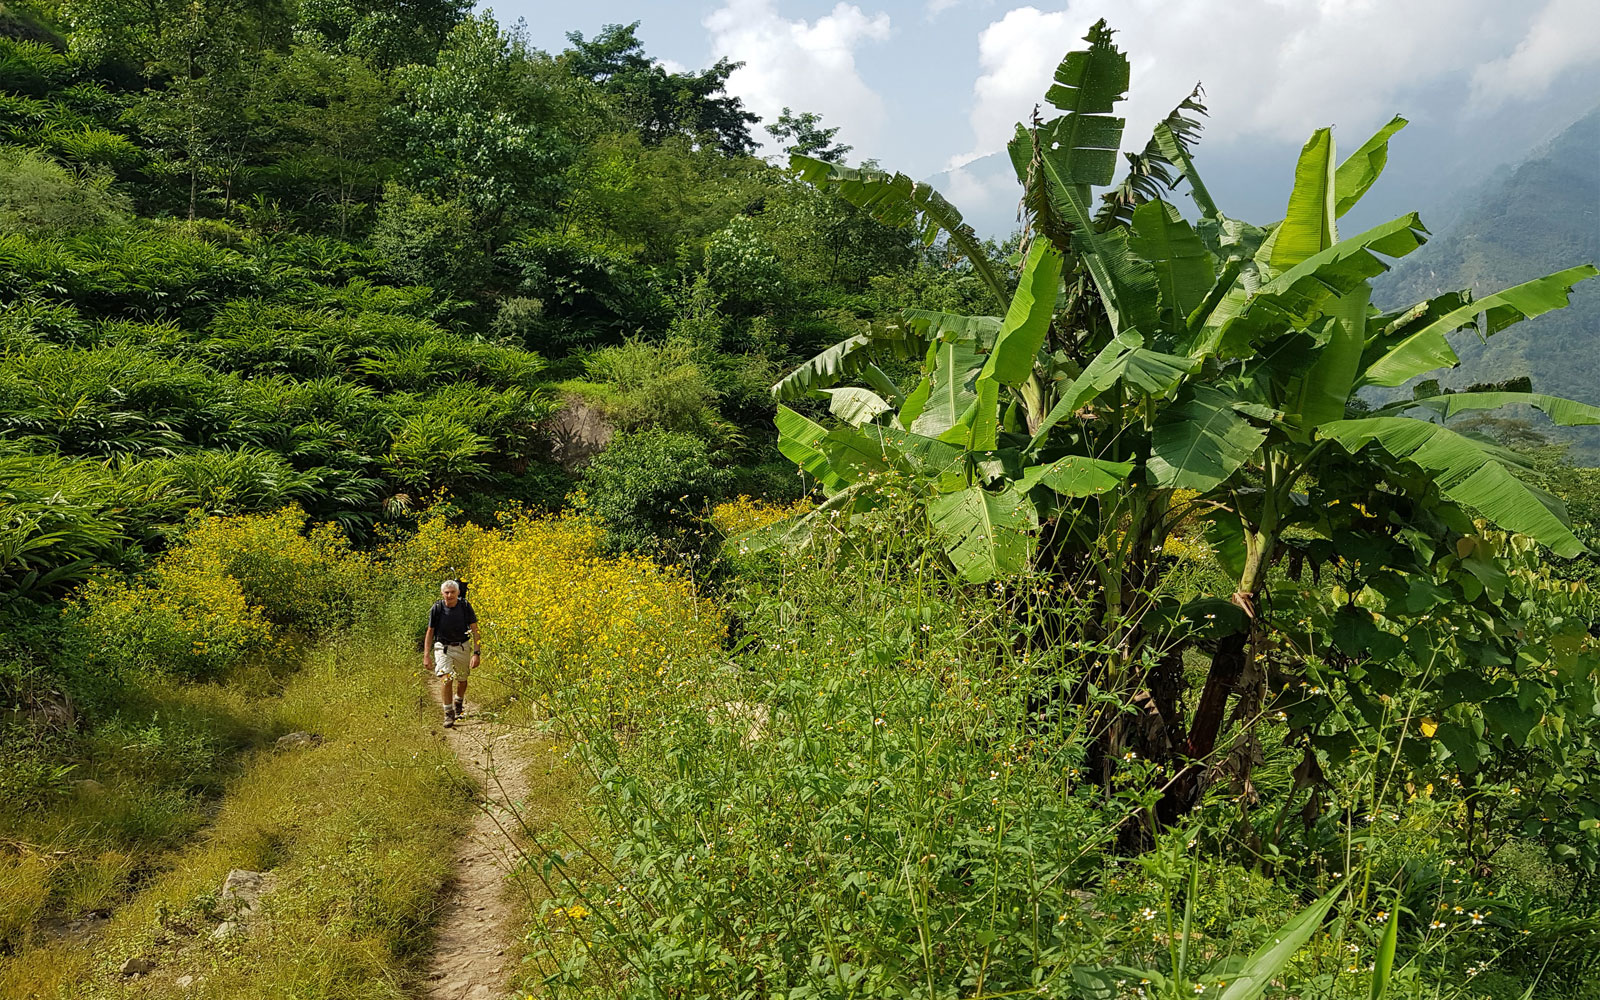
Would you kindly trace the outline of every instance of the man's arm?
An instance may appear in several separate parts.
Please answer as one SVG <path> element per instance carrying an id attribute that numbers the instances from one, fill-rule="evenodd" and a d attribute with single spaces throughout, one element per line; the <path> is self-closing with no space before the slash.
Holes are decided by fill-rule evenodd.
<path id="1" fill-rule="evenodd" d="M 430 664 L 434 633 L 434 629 L 431 622 L 426 631 L 423 644 L 423 649 L 424 665 L 425 669 Z"/>
<path id="2" fill-rule="evenodd" d="M 481 652 L 481 640 L 477 623 L 474 621 L 469 626 L 473 641 L 472 656 L 472 665 L 476 666 L 479 657 Z"/>

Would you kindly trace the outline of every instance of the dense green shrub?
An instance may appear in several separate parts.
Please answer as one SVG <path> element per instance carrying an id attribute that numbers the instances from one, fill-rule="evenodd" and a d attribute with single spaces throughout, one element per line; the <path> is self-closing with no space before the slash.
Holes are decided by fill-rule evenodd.
<path id="1" fill-rule="evenodd" d="M 710 421 L 717 394 L 693 344 L 679 338 L 656 344 L 631 337 L 621 345 L 603 348 L 589 355 L 584 363 L 590 379 L 608 387 L 606 411 L 612 422 L 626 430 L 652 427 L 681 432 L 704 432 Z"/>
<path id="2" fill-rule="evenodd" d="M 131 203 L 126 196 L 112 189 L 113 177 L 110 173 L 90 168 L 74 171 L 44 153 L 17 148 L 0 148 L 0 231 L 33 235 L 64 233 L 124 224 L 130 220 Z"/>
<path id="3" fill-rule="evenodd" d="M 461 201 L 434 198 L 391 182 L 385 189 L 372 238 L 373 247 L 386 261 L 390 275 L 412 284 L 429 286 L 446 295 L 466 294 L 487 276 L 487 242 L 470 207 Z"/>
<path id="4" fill-rule="evenodd" d="M 576 234 L 528 231 L 500 249 L 500 258 L 521 279 L 520 293 L 538 300 L 542 306 L 537 317 L 527 317 L 528 347 L 540 350 L 565 350 L 582 343 L 614 342 L 658 321 L 662 303 L 653 272 L 634 261 L 634 257 L 603 240 Z"/>
<path id="5" fill-rule="evenodd" d="M 694 544 L 688 535 L 707 503 L 726 494 L 732 478 L 728 470 L 713 467 L 705 441 L 689 435 L 659 430 L 646 430 L 618 435 L 585 469 L 580 483 L 581 499 L 576 506 L 605 524 L 608 545 L 615 549 L 680 549 Z"/>

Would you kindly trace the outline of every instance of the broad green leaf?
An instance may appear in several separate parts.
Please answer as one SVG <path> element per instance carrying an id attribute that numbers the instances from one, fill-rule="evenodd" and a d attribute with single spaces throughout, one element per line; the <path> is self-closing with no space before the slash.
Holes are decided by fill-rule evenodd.
<path id="1" fill-rule="evenodd" d="M 865 334 L 858 334 L 831 346 L 796 368 L 771 388 L 772 395 L 781 402 L 805 397 L 813 391 L 825 388 L 836 383 L 840 377 L 856 370 L 855 354 L 872 343 L 873 338 Z"/>
<path id="2" fill-rule="evenodd" d="M 1093 25 L 1084 40 L 1090 43 L 1088 49 L 1069 52 L 1058 65 L 1054 77 L 1054 83 L 1046 93 L 1046 100 L 1063 112 L 1086 114 L 1106 113 L 1112 110 L 1117 102 L 1125 98 L 1130 78 L 1128 59 L 1113 45 L 1113 32 L 1102 18 Z M 1088 183 L 1104 184 L 1111 180 L 1108 174 L 1105 179 Z"/>
<path id="3" fill-rule="evenodd" d="M 1372 442 L 1397 459 L 1413 462 L 1431 475 L 1445 497 L 1472 508 L 1503 529 L 1529 535 L 1563 557 L 1573 557 L 1585 550 L 1564 520 L 1551 510 L 1541 495 L 1520 480 L 1480 444 L 1440 425 L 1403 417 L 1381 416 L 1330 422 L 1318 428 L 1320 436 L 1336 441 L 1353 454 Z"/>
<path id="4" fill-rule="evenodd" d="M 1217 1000 L 1254 1000 L 1261 996 L 1273 979 L 1278 978 L 1298 951 L 1320 927 L 1329 910 L 1344 891 L 1345 882 L 1341 881 L 1337 886 L 1291 920 L 1272 935 L 1272 939 L 1253 953 L 1217 996 Z"/>
<path id="5" fill-rule="evenodd" d="M 1002 318 L 997 316 L 971 316 L 919 309 L 908 308 L 901 311 L 901 319 L 909 329 L 924 341 L 956 339 L 969 340 L 987 350 L 993 345 L 1002 325 Z"/>
<path id="6" fill-rule="evenodd" d="M 850 168 L 800 154 L 791 154 L 790 167 L 804 180 L 818 186 L 830 186 L 849 202 L 864 210 L 878 222 L 897 228 L 910 228 L 918 233 L 924 244 L 931 244 L 941 230 L 946 233 L 952 246 L 961 252 L 990 291 L 999 307 L 1004 308 L 1010 298 L 991 264 L 981 241 L 955 208 L 930 186 L 899 173 L 891 175 L 878 170 Z"/>
<path id="7" fill-rule="evenodd" d="M 1455 367 L 1460 361 L 1449 345 L 1446 335 L 1477 323 L 1479 315 L 1486 317 L 1479 334 L 1486 338 L 1516 323 L 1567 305 L 1574 285 L 1600 274 L 1593 264 L 1584 264 L 1529 281 L 1487 296 L 1448 312 L 1406 337 L 1367 367 L 1361 379 L 1361 385 L 1395 386 L 1440 367 Z"/>
<path id="8" fill-rule="evenodd" d="M 990 379 L 1009 386 L 1018 385 L 1032 374 L 1036 356 L 1043 343 L 1053 315 L 1062 268 L 1062 255 L 1044 239 L 1035 239 L 1032 243 L 1008 311 L 979 377 L 980 381 Z"/>
<path id="9" fill-rule="evenodd" d="M 1128 248 L 1152 265 L 1159 296 L 1159 324 L 1170 333 L 1186 332 L 1189 314 L 1204 301 L 1215 280 L 1215 260 L 1193 229 L 1169 204 L 1158 199 L 1146 202 L 1132 213 L 1133 234 Z"/>
<path id="10" fill-rule="evenodd" d="M 937 344 L 934 353 L 935 365 L 931 375 L 930 389 L 925 405 L 909 429 L 925 436 L 938 437 L 955 426 L 977 397 L 971 385 L 975 373 L 979 366 L 979 355 L 972 344 L 961 340 Z"/>
<path id="11" fill-rule="evenodd" d="M 1275 232 L 1270 257 L 1270 267 L 1275 271 L 1284 271 L 1338 242 L 1335 206 L 1335 144 L 1331 128 L 1321 128 L 1315 132 L 1303 147 L 1295 170 L 1295 180 L 1284 219 Z"/>
<path id="12" fill-rule="evenodd" d="M 873 492 L 865 489 L 866 482 L 851 485 L 839 491 L 817 507 L 726 539 L 722 547 L 744 554 L 766 551 L 776 548 L 795 548 L 803 546 L 811 540 L 813 527 L 820 518 L 842 511 L 869 508 L 874 504 Z"/>
<path id="13" fill-rule="evenodd" d="M 1234 398 L 1206 385 L 1194 385 L 1188 398 L 1167 409 L 1157 422 L 1152 434 L 1149 467 L 1159 486 L 1166 488 L 1185 488 L 1206 492 L 1218 485 L 1247 461 L 1265 439 L 1266 431 L 1251 424 L 1233 406 Z"/>
<path id="14" fill-rule="evenodd" d="M 1297 413 L 1290 416 L 1304 426 L 1313 426 L 1331 420 L 1342 419 L 1356 380 L 1365 343 L 1366 323 L 1371 287 L 1364 283 L 1334 302 L 1328 339 L 1311 368 L 1303 377 Z"/>
<path id="15" fill-rule="evenodd" d="M 1376 226 L 1307 258 L 1266 283 L 1242 301 L 1234 301 L 1232 310 L 1218 309 L 1207 326 L 1223 323 L 1218 339 L 1223 354 L 1245 356 L 1255 353 L 1253 344 L 1292 329 L 1303 329 L 1326 315 L 1336 299 L 1366 286 L 1370 279 L 1387 271 L 1389 266 L 1376 255 L 1399 258 L 1423 245 L 1425 230 L 1415 212 Z"/>
<path id="16" fill-rule="evenodd" d="M 1056 68 L 1054 85 L 1048 89 L 1045 100 L 1067 114 L 1055 120 L 1050 141 L 1071 154 L 1060 159 L 1064 179 L 1079 187 L 1086 202 L 1089 186 L 1112 183 L 1124 120 L 1109 116 L 1117 103 L 1125 98 L 1130 76 L 1128 60 L 1113 44 L 1111 31 L 1101 19 L 1085 37 L 1089 49 L 1069 52 Z"/>
<path id="17" fill-rule="evenodd" d="M 1114 340 L 1097 355 L 1077 378 L 1061 391 L 1056 404 L 1039 424 L 1028 447 L 1030 451 L 1037 450 L 1043 443 L 1051 428 L 1120 381 L 1124 381 L 1153 397 L 1162 397 L 1171 392 L 1184 377 L 1199 366 L 1201 360 L 1149 351 L 1121 340 Z"/>
<path id="18" fill-rule="evenodd" d="M 883 454 L 891 456 L 894 461 L 908 463 L 916 471 L 939 482 L 941 491 L 954 482 L 950 477 L 959 475 L 964 471 L 965 453 L 963 449 L 931 437 L 915 434 L 890 425 L 867 425 L 860 430 L 862 434 L 875 442 Z M 965 486 L 964 478 L 959 485 Z"/>
<path id="19" fill-rule="evenodd" d="M 1199 365 L 1198 359 L 1162 353 L 1141 348 L 1136 348 L 1128 353 L 1121 363 L 1120 379 L 1142 390 L 1146 395 L 1161 399 L 1171 393 L 1186 376 L 1196 370 Z"/>
<path id="20" fill-rule="evenodd" d="M 817 446 L 827 458 L 830 467 L 842 478 L 850 482 L 855 482 L 867 476 L 887 470 L 889 458 L 877 441 L 853 427 L 833 427 Z"/>
<path id="21" fill-rule="evenodd" d="M 1399 402 L 1383 408 L 1380 413 L 1396 412 L 1416 408 L 1428 409 L 1447 419 L 1460 413 L 1496 409 L 1513 405 L 1525 405 L 1542 411 L 1558 426 L 1582 426 L 1600 424 L 1600 407 L 1548 395 L 1526 392 L 1493 391 L 1449 393 Z"/>
<path id="22" fill-rule="evenodd" d="M 1027 497 L 1013 489 L 992 493 L 978 486 L 936 498 L 928 507 L 929 522 L 957 571 L 970 582 L 986 582 L 995 578 L 1022 572 L 1031 554 L 1033 540 L 1031 533 L 1037 522 L 1034 507 Z"/>
<path id="23" fill-rule="evenodd" d="M 980 377 L 976 382 L 977 398 L 972 405 L 974 413 L 970 424 L 971 433 L 966 446 L 973 451 L 990 451 L 996 449 L 999 415 L 998 382 L 993 379 Z"/>
<path id="24" fill-rule="evenodd" d="M 783 455 L 793 461 L 830 491 L 844 488 L 848 483 L 831 465 L 821 446 L 828 433 L 827 429 L 780 404 L 775 417 L 775 423 L 779 431 L 778 448 Z"/>
<path id="25" fill-rule="evenodd" d="M 1335 215 L 1342 218 L 1373 185 L 1381 174 L 1387 162 L 1389 139 L 1408 124 L 1407 118 L 1395 116 L 1337 168 L 1335 179 Z"/>
<path id="26" fill-rule="evenodd" d="M 1018 482 L 1018 488 L 1025 492 L 1041 484 L 1064 496 L 1079 497 L 1100 494 L 1116 488 L 1122 484 L 1135 468 L 1132 463 L 1114 462 L 1076 455 L 1070 455 L 1053 462 L 1027 468 Z"/>
<path id="27" fill-rule="evenodd" d="M 870 423 L 883 413 L 892 409 L 891 405 L 875 393 L 867 389 L 852 387 L 821 390 L 829 396 L 829 411 L 836 417 L 853 426 Z"/>

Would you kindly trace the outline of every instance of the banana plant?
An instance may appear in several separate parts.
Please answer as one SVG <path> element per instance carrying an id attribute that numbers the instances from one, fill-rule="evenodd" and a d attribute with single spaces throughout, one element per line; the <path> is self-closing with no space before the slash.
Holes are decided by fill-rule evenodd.
<path id="1" fill-rule="evenodd" d="M 1329 128 L 1317 129 L 1301 149 L 1284 218 L 1260 227 L 1229 217 L 1217 207 L 1193 165 L 1195 94 L 1161 124 L 1133 167 L 1161 184 L 1123 182 L 1097 213 L 1092 192 L 1113 182 L 1123 122 L 1114 114 L 1129 85 L 1129 65 L 1102 21 L 1059 66 L 1045 100 L 1061 114 L 1019 126 L 1008 150 L 1023 188 L 1029 226 L 1016 282 L 997 318 L 915 314 L 830 349 L 773 388 L 780 400 L 823 395 L 838 423 L 829 427 L 780 406 L 780 448 L 830 495 L 812 518 L 873 503 L 864 483 L 892 470 L 920 486 L 930 526 L 958 573 L 975 583 L 1005 577 L 1033 564 L 1089 563 L 1104 596 L 1106 632 L 1121 629 L 1118 656 L 1134 656 L 1142 624 L 1121 624 L 1159 569 L 1159 550 L 1182 513 L 1205 518 L 1218 564 L 1233 584 L 1208 676 L 1187 725 L 1170 703 L 1162 708 L 1170 731 L 1183 734 L 1178 753 L 1196 762 L 1212 756 L 1230 695 L 1241 685 L 1269 568 L 1286 553 L 1285 533 L 1330 533 L 1328 512 L 1307 501 L 1306 483 L 1354 482 L 1425 512 L 1438 551 L 1473 532 L 1474 515 L 1537 540 L 1562 557 L 1582 551 L 1558 501 L 1523 480 L 1514 456 L 1447 425 L 1454 415 L 1515 405 L 1537 409 L 1558 425 L 1600 424 L 1600 408 L 1505 385 L 1448 393 L 1424 390 L 1369 411 L 1361 390 L 1398 387 L 1459 363 L 1448 338 L 1465 330 L 1485 337 L 1566 304 L 1574 285 L 1600 272 L 1586 263 L 1478 299 L 1459 291 L 1386 313 L 1372 307 L 1372 281 L 1429 236 L 1412 213 L 1346 237 L 1338 224 L 1381 175 L 1391 138 L 1407 124 L 1398 116 L 1342 161 Z M 923 186 L 796 158 L 800 174 L 891 221 L 927 229 L 955 219 L 951 242 L 966 250 L 957 212 Z M 922 378 L 902 392 L 869 360 L 879 352 L 922 350 Z M 781 524 L 740 542 L 746 546 L 805 538 L 803 525 Z M 1181 184 L 1194 200 L 1195 222 L 1158 194 Z M 867 386 L 838 385 L 857 374 Z M 1174 509 L 1178 490 L 1193 498 Z"/>

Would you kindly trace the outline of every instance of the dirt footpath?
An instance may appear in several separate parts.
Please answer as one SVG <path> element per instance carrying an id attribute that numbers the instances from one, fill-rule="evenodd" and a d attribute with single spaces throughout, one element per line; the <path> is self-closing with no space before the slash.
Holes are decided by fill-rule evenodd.
<path id="1" fill-rule="evenodd" d="M 516 813 L 529 791 L 523 774 L 528 740 L 527 733 L 477 718 L 475 707 L 469 703 L 466 717 L 453 729 L 443 730 L 445 737 L 482 793 L 470 832 L 460 844 L 455 859 L 455 878 L 446 888 L 424 991 L 427 1000 L 496 1000 L 505 996 L 514 961 L 509 957 L 518 908 L 508 893 L 507 877 L 518 857 L 511 835 L 521 830 Z"/>

